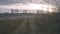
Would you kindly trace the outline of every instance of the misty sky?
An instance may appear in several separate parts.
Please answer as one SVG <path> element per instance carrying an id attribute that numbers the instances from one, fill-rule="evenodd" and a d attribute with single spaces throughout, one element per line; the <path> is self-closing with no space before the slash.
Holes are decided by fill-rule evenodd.
<path id="1" fill-rule="evenodd" d="M 59 1 L 60 3 L 60 0 L 0 0 L 0 5 L 12 4 L 21 3 L 25 4 L 30 3 L 44 3 L 53 4 L 60 4 Z"/>
<path id="2" fill-rule="evenodd" d="M 11 6 L 12 5 L 13 6 L 18 4 L 19 6 L 19 4 L 24 5 L 26 5 L 30 3 L 37 4 L 50 4 L 58 6 L 60 6 L 60 0 L 0 0 L 0 10 L 0 14 L 3 10 L 3 12 L 6 11 L 7 11 L 8 13 L 9 9 L 8 10 L 3 7 L 1 7 L 2 6 Z"/>

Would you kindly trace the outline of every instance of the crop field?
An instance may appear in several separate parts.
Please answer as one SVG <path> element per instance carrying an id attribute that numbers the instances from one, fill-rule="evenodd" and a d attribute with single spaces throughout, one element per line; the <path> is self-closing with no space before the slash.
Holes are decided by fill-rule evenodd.
<path id="1" fill-rule="evenodd" d="M 0 20 L 0 34 L 60 34 L 60 15 L 56 14 L 47 14 L 49 15 L 37 16 L 26 16 L 20 17 L 17 19 L 18 18 L 15 19 L 11 19 L 13 20 L 9 19 Z"/>

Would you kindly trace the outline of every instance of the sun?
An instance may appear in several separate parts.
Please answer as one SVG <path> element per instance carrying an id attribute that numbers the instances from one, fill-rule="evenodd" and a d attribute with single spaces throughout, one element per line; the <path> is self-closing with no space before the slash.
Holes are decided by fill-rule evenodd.
<path id="1" fill-rule="evenodd" d="M 32 9 L 39 10 L 37 9 L 45 11 L 49 11 L 50 13 L 53 12 L 53 8 L 52 10 L 53 6 L 52 5 L 44 4 L 35 4 L 29 3 L 28 5 L 28 9 Z"/>

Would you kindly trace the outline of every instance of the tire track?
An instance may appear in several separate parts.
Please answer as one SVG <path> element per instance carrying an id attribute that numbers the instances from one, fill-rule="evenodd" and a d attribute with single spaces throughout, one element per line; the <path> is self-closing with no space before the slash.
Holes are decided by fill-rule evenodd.
<path id="1" fill-rule="evenodd" d="M 19 34 L 27 34 L 28 30 L 27 32 L 27 28 L 26 25 L 28 20 L 27 18 L 25 19 L 24 20 L 22 23 L 16 30 L 18 33 Z"/>
<path id="2" fill-rule="evenodd" d="M 34 18 L 32 17 L 30 18 L 29 19 L 29 23 L 30 27 L 29 25 L 29 32 L 30 30 L 29 34 L 40 34 L 40 33 L 34 22 Z"/>
<path id="3" fill-rule="evenodd" d="M 20 26 L 16 29 L 17 33 L 18 34 L 40 34 L 40 32 L 37 27 L 35 23 L 34 24 L 34 20 L 35 22 L 34 17 L 27 17 L 29 18 L 25 18 Z"/>

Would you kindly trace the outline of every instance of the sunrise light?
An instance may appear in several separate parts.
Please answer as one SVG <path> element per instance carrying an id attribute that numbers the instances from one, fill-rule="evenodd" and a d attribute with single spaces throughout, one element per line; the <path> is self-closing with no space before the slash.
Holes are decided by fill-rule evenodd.
<path id="1" fill-rule="evenodd" d="M 54 8 L 54 6 L 46 4 L 37 4 L 30 3 L 26 4 L 18 4 L 14 5 L 16 4 L 12 5 L 14 4 L 10 5 L 4 5 L 6 6 L 2 5 L 4 6 L 0 6 L 1 9 L 2 7 L 8 9 L 12 9 L 10 8 L 15 9 L 20 9 L 25 10 L 23 9 L 30 10 L 42 10 L 46 12 L 47 11 L 51 12 L 50 13 L 54 11 L 52 8 Z"/>

